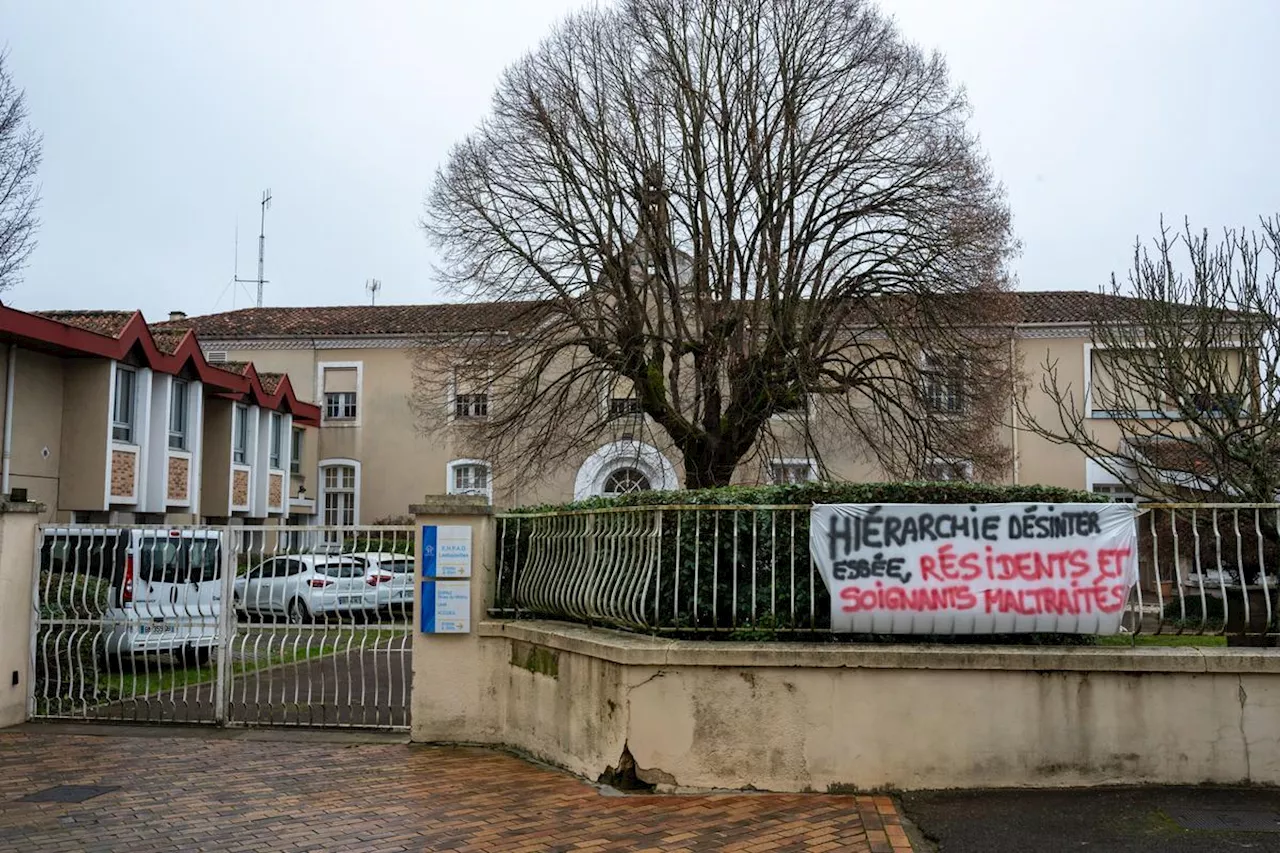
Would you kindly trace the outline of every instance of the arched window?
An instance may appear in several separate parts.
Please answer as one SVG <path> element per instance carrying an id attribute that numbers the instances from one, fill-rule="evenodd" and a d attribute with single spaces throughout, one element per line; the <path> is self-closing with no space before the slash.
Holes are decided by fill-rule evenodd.
<path id="1" fill-rule="evenodd" d="M 446 493 L 451 494 L 463 494 L 482 495 L 492 498 L 492 487 L 491 466 L 483 460 L 471 459 L 458 459 L 450 462 L 447 467 Z"/>
<path id="2" fill-rule="evenodd" d="M 609 496 L 652 489 L 663 490 L 679 489 L 679 482 L 674 467 L 658 449 L 650 445 L 630 439 L 625 439 L 602 446 L 585 460 L 577 472 L 574 485 L 574 497 L 579 500 L 595 496 Z"/>
<path id="3" fill-rule="evenodd" d="M 652 488 L 649 478 L 642 472 L 635 468 L 625 467 L 610 472 L 605 479 L 602 491 L 605 496 L 614 496 L 642 491 L 647 491 Z"/>

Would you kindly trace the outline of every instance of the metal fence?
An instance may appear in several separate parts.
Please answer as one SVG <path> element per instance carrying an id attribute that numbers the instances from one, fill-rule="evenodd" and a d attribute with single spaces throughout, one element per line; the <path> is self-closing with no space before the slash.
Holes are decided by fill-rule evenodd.
<path id="1" fill-rule="evenodd" d="M 415 571 L 412 527 L 325 528 L 293 527 L 42 526 L 35 561 L 34 628 L 29 712 L 32 717 L 137 722 L 404 728 L 408 726 Z"/>
<path id="2" fill-rule="evenodd" d="M 680 505 L 499 515 L 497 583 L 493 615 L 554 618 L 631 630 L 675 634 L 731 634 L 745 638 L 829 633 L 831 596 L 809 557 L 809 505 Z M 1127 633 L 1223 635 L 1269 642 L 1280 635 L 1280 505 L 1214 504 L 1152 504 L 1141 507 L 1138 515 L 1139 581 L 1126 608 L 1123 625 Z"/>

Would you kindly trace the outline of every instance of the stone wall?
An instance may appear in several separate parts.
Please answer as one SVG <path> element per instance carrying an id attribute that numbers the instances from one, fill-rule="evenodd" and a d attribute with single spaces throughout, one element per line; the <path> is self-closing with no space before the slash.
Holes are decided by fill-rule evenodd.
<path id="1" fill-rule="evenodd" d="M 742 788 L 789 791 L 859 788 L 1041 787 L 1108 784 L 1280 783 L 1280 654 L 1248 649 L 848 646 L 667 641 L 560 623 L 482 621 L 472 642 L 481 676 L 475 686 L 473 716 L 453 714 L 455 729 L 446 739 L 506 743 L 593 780 L 618 767 L 625 749 L 640 779 L 669 789 Z M 431 686 L 413 702 L 414 739 L 432 740 Z"/>

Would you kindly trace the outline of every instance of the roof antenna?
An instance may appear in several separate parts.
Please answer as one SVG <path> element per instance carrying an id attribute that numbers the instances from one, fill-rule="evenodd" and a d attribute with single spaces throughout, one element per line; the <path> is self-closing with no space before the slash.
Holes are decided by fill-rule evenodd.
<path id="1" fill-rule="evenodd" d="M 376 299 L 378 294 L 382 287 L 382 283 L 377 279 L 370 279 L 366 281 L 365 288 L 370 295 L 371 305 L 376 305 Z"/>
<path id="2" fill-rule="evenodd" d="M 264 277 L 265 225 L 265 212 L 270 206 L 272 199 L 271 189 L 267 188 L 262 194 L 258 261 L 258 275 L 256 279 L 239 279 L 237 270 L 236 282 L 245 283 L 256 283 L 257 290 L 256 308 L 263 308 L 263 302 L 264 284 L 268 282 Z"/>

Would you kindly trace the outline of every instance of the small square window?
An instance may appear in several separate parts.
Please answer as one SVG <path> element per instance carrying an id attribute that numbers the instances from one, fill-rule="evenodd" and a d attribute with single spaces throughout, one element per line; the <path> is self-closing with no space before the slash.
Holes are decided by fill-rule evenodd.
<path id="1" fill-rule="evenodd" d="M 775 484 L 799 484 L 814 481 L 814 468 L 811 460 L 776 460 L 770 463 L 769 469 L 770 483 Z"/>
<path id="2" fill-rule="evenodd" d="M 642 413 L 642 409 L 640 401 L 634 397 L 612 397 L 609 401 L 609 416 L 612 418 L 618 418 L 638 415 Z"/>
<path id="3" fill-rule="evenodd" d="M 474 393 L 470 394 L 460 394 L 455 397 L 455 416 L 460 419 L 473 419 L 486 418 L 488 414 L 489 399 L 487 393 Z"/>
<path id="4" fill-rule="evenodd" d="M 357 392 L 326 392 L 324 396 L 326 420 L 354 420 L 357 415 Z"/>
<path id="5" fill-rule="evenodd" d="M 937 459 L 930 462 L 925 468 L 925 478 L 930 481 L 944 482 L 949 481 L 972 481 L 973 469 L 972 463 L 966 460 L 949 460 Z"/>

